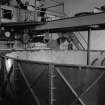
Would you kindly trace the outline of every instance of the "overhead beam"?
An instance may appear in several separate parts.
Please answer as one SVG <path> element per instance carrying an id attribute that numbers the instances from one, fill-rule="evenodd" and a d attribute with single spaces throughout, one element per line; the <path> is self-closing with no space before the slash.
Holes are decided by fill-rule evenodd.
<path id="1" fill-rule="evenodd" d="M 24 27 L 30 26 L 34 26 L 44 24 L 42 22 L 38 22 L 33 21 L 29 22 L 13 22 L 5 23 L 1 23 L 0 26 L 7 27 L 14 27 L 21 26 L 19 27 L 23 26 L 21 27 L 25 26 Z"/>
<path id="2" fill-rule="evenodd" d="M 40 25 L 34 28 L 36 29 L 33 30 L 40 31 L 47 31 L 45 30 L 51 31 L 55 31 L 56 32 L 60 30 L 61 31 L 73 29 L 75 30 L 76 29 L 81 29 L 79 30 L 84 29 L 88 29 L 88 26 L 95 25 L 104 25 L 105 23 L 105 13 L 100 13 L 92 15 L 77 17 L 68 18 L 56 20 L 51 22 L 47 22 L 46 24 Z"/>

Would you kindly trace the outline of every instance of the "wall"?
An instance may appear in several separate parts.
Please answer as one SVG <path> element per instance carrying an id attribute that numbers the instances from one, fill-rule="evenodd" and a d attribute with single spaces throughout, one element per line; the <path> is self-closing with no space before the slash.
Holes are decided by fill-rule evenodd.
<path id="1" fill-rule="evenodd" d="M 100 30 L 102 31 L 92 31 L 91 40 L 91 49 L 96 50 L 105 50 L 105 30 Z"/>
<path id="2" fill-rule="evenodd" d="M 91 37 L 90 46 L 90 50 L 105 50 L 105 30 L 99 30 L 101 31 L 98 30 L 96 31 L 91 31 Z M 81 31 L 81 34 L 84 38 L 87 42 L 88 35 L 88 32 L 87 31 L 83 31 L 82 33 Z M 84 46 L 84 43 L 83 44 Z"/>
<path id="3" fill-rule="evenodd" d="M 94 7 L 99 7 L 103 5 L 105 5 L 105 0 L 63 0 L 65 4 L 65 11 L 69 16 L 73 16 L 75 13 L 87 11 L 92 11 Z"/>

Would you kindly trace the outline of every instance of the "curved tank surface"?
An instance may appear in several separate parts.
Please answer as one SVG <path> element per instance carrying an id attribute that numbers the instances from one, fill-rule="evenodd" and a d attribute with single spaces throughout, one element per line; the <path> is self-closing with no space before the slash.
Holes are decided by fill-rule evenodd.
<path id="1" fill-rule="evenodd" d="M 73 52 L 57 51 L 36 51 L 32 52 L 24 51 L 18 51 L 16 52 L 8 53 L 4 58 L 4 62 L 5 68 L 7 72 L 9 83 L 8 90 L 12 90 L 11 92 L 11 96 L 15 98 L 15 102 L 17 105 L 21 104 L 22 105 L 105 105 L 104 94 L 105 96 L 105 87 L 104 83 L 105 79 L 105 67 L 87 66 L 85 61 L 86 59 L 86 54 L 84 53 L 79 52 L 77 55 L 76 52 L 74 57 L 73 53 L 74 54 Z M 9 58 L 10 59 L 12 59 L 11 66 L 10 64 L 8 68 L 6 64 L 6 61 L 10 62 Z"/>

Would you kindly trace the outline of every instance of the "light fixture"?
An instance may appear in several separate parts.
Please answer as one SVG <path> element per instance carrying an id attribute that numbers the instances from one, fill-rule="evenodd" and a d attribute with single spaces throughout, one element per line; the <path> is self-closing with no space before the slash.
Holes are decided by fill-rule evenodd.
<path id="1" fill-rule="evenodd" d="M 99 25 L 94 25 L 94 24 L 89 27 L 93 28 L 99 28 Z"/>
<path id="2" fill-rule="evenodd" d="M 8 31 L 7 31 L 4 33 L 5 37 L 9 38 L 11 35 L 12 34 Z"/>
<path id="3" fill-rule="evenodd" d="M 5 60 L 6 68 L 7 72 L 9 73 L 13 64 L 13 60 L 11 59 L 7 59 Z"/>

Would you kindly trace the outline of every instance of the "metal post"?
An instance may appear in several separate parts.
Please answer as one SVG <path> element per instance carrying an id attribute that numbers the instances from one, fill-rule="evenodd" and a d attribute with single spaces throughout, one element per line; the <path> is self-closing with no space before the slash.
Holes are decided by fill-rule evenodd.
<path id="1" fill-rule="evenodd" d="M 49 64 L 49 105 L 54 105 L 54 101 L 56 101 L 56 99 L 54 99 L 54 90 L 56 89 L 54 85 L 54 77 L 55 79 L 54 70 L 54 65 L 53 64 Z"/>
<path id="2" fill-rule="evenodd" d="M 1 4 L 1 0 L 0 3 L 0 28 L 1 26 L 1 21 L 2 15 Z M 0 29 L 1 31 L 1 27 Z"/>
<path id="3" fill-rule="evenodd" d="M 5 88 L 4 77 L 5 79 L 4 72 L 5 74 L 4 70 L 5 66 L 4 68 L 4 62 L 5 60 L 3 56 L 1 59 L 1 72 L 0 70 L 1 74 L 1 82 L 0 80 L 1 84 L 1 97 L 4 97 L 5 95 Z"/>
<path id="4" fill-rule="evenodd" d="M 89 27 L 88 32 L 88 39 L 87 52 L 87 65 L 91 64 L 90 63 L 90 45 L 91 33 L 91 27 Z"/>
<path id="5" fill-rule="evenodd" d="M 37 4 L 36 6 L 36 4 L 37 0 L 35 0 L 35 11 L 36 9 Z"/>
<path id="6" fill-rule="evenodd" d="M 36 20 L 37 12 L 36 14 L 37 10 L 36 12 L 37 5 L 36 4 L 37 1 L 35 0 L 35 4 L 34 13 L 34 21 L 36 21 Z"/>
<path id="7" fill-rule="evenodd" d="M 20 7 L 18 8 L 17 9 L 17 22 L 20 22 L 21 20 L 21 11 Z"/>
<path id="8" fill-rule="evenodd" d="M 2 12 L 1 3 L 2 5 L 1 0 L 0 1 L 0 36 L 1 34 L 1 28 L 2 16 Z"/>

